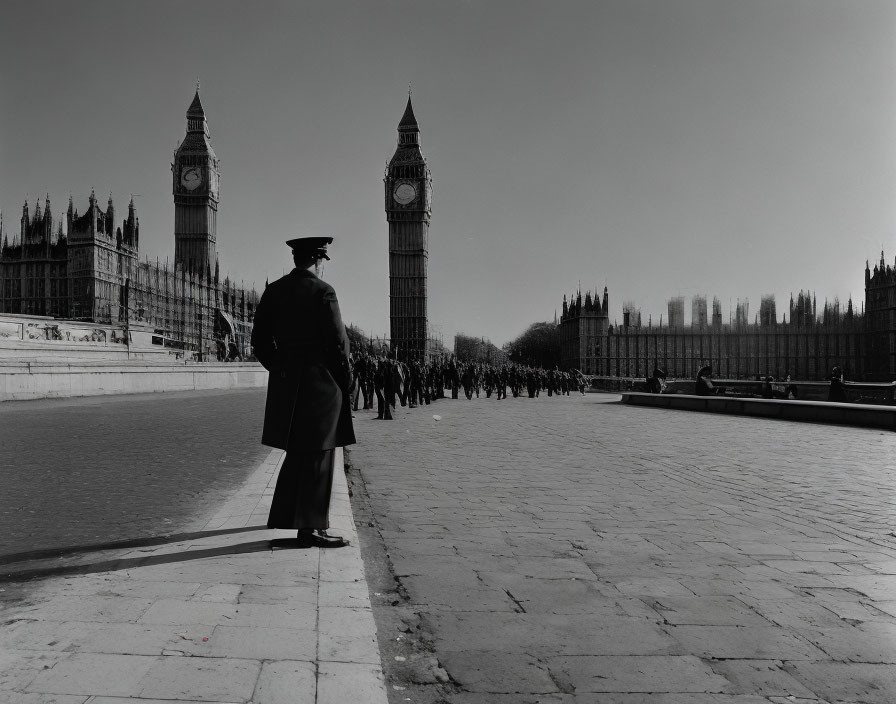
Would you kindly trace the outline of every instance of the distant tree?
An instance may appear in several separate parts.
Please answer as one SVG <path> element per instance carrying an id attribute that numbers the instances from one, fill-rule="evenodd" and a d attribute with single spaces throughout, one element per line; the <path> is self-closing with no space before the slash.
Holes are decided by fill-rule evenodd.
<path id="1" fill-rule="evenodd" d="M 559 327 L 555 322 L 535 322 L 517 338 L 505 345 L 505 349 L 512 361 L 535 367 L 552 368 L 560 364 L 560 348 Z"/>
<path id="2" fill-rule="evenodd" d="M 347 336 L 348 336 L 352 352 L 370 349 L 370 338 L 358 327 L 352 324 L 350 324 L 345 327 Z"/>
<path id="3" fill-rule="evenodd" d="M 430 337 L 428 340 L 429 346 L 429 353 L 436 356 L 448 354 L 449 350 L 445 347 L 441 339 L 434 337 Z"/>
<path id="4" fill-rule="evenodd" d="M 455 334 L 454 353 L 458 360 L 465 362 L 492 363 L 501 363 L 506 355 L 502 350 L 497 347 L 490 341 L 483 338 L 470 336 L 461 333 Z"/>

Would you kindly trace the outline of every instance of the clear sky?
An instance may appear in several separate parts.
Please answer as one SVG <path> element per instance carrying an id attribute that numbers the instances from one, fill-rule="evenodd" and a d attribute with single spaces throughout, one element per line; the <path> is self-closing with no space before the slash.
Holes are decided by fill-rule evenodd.
<path id="1" fill-rule="evenodd" d="M 752 318 L 762 294 L 775 293 L 780 314 L 800 288 L 862 304 L 864 261 L 896 256 L 896 0 L 588 0 L 581 2 L 367 0 L 351 2 L 127 1 L 52 2 L 4 0 L 0 36 L 0 196 L 6 232 L 17 232 L 22 203 L 49 194 L 55 214 L 63 215 L 70 193 L 83 213 L 92 186 L 103 204 L 112 191 L 121 221 L 134 192 L 141 224 L 141 254 L 163 259 L 174 254 L 170 164 L 198 78 L 214 146 L 222 165 L 217 244 L 222 270 L 260 287 L 292 267 L 284 239 L 326 234 L 335 238 L 324 276 L 336 286 L 345 319 L 376 335 L 388 332 L 388 253 L 382 177 L 395 146 L 409 82 L 434 189 L 429 259 L 429 316 L 450 347 L 455 331 L 488 338 L 500 346 L 535 321 L 552 319 L 564 293 L 609 286 L 612 319 L 621 320 L 622 301 L 632 301 L 656 323 L 671 295 L 720 297 L 725 320 L 738 298 L 749 298 Z"/>

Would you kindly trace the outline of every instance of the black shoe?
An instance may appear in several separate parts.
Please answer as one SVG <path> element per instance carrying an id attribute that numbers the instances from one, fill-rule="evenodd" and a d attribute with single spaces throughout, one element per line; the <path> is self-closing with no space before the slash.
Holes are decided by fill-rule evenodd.
<path id="1" fill-rule="evenodd" d="M 325 530 L 320 530 L 315 532 L 309 531 L 299 531 L 297 538 L 299 547 L 306 548 L 312 547 L 325 548 L 336 548 L 343 547 L 348 545 L 348 541 L 338 536 L 328 536 Z"/>

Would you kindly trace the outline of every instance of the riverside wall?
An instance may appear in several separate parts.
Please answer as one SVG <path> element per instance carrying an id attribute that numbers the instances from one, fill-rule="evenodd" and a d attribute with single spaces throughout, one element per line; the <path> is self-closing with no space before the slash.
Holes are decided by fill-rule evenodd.
<path id="1" fill-rule="evenodd" d="M 237 363 L 169 362 L 138 360 L 76 360 L 64 361 L 42 360 L 0 359 L 0 401 L 27 400 L 115 394 L 146 393 L 216 389 L 262 387 L 267 385 L 267 372 L 259 363 Z"/>

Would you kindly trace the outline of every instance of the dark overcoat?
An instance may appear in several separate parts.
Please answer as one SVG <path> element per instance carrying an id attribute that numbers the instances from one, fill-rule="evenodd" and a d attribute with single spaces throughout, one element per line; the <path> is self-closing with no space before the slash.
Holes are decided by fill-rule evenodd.
<path id="1" fill-rule="evenodd" d="M 262 444 L 290 451 L 320 451 L 355 443 L 348 389 L 350 385 L 349 345 L 334 289 L 310 271 L 298 268 L 266 287 L 256 309 L 252 337 L 253 352 L 269 374 Z"/>

